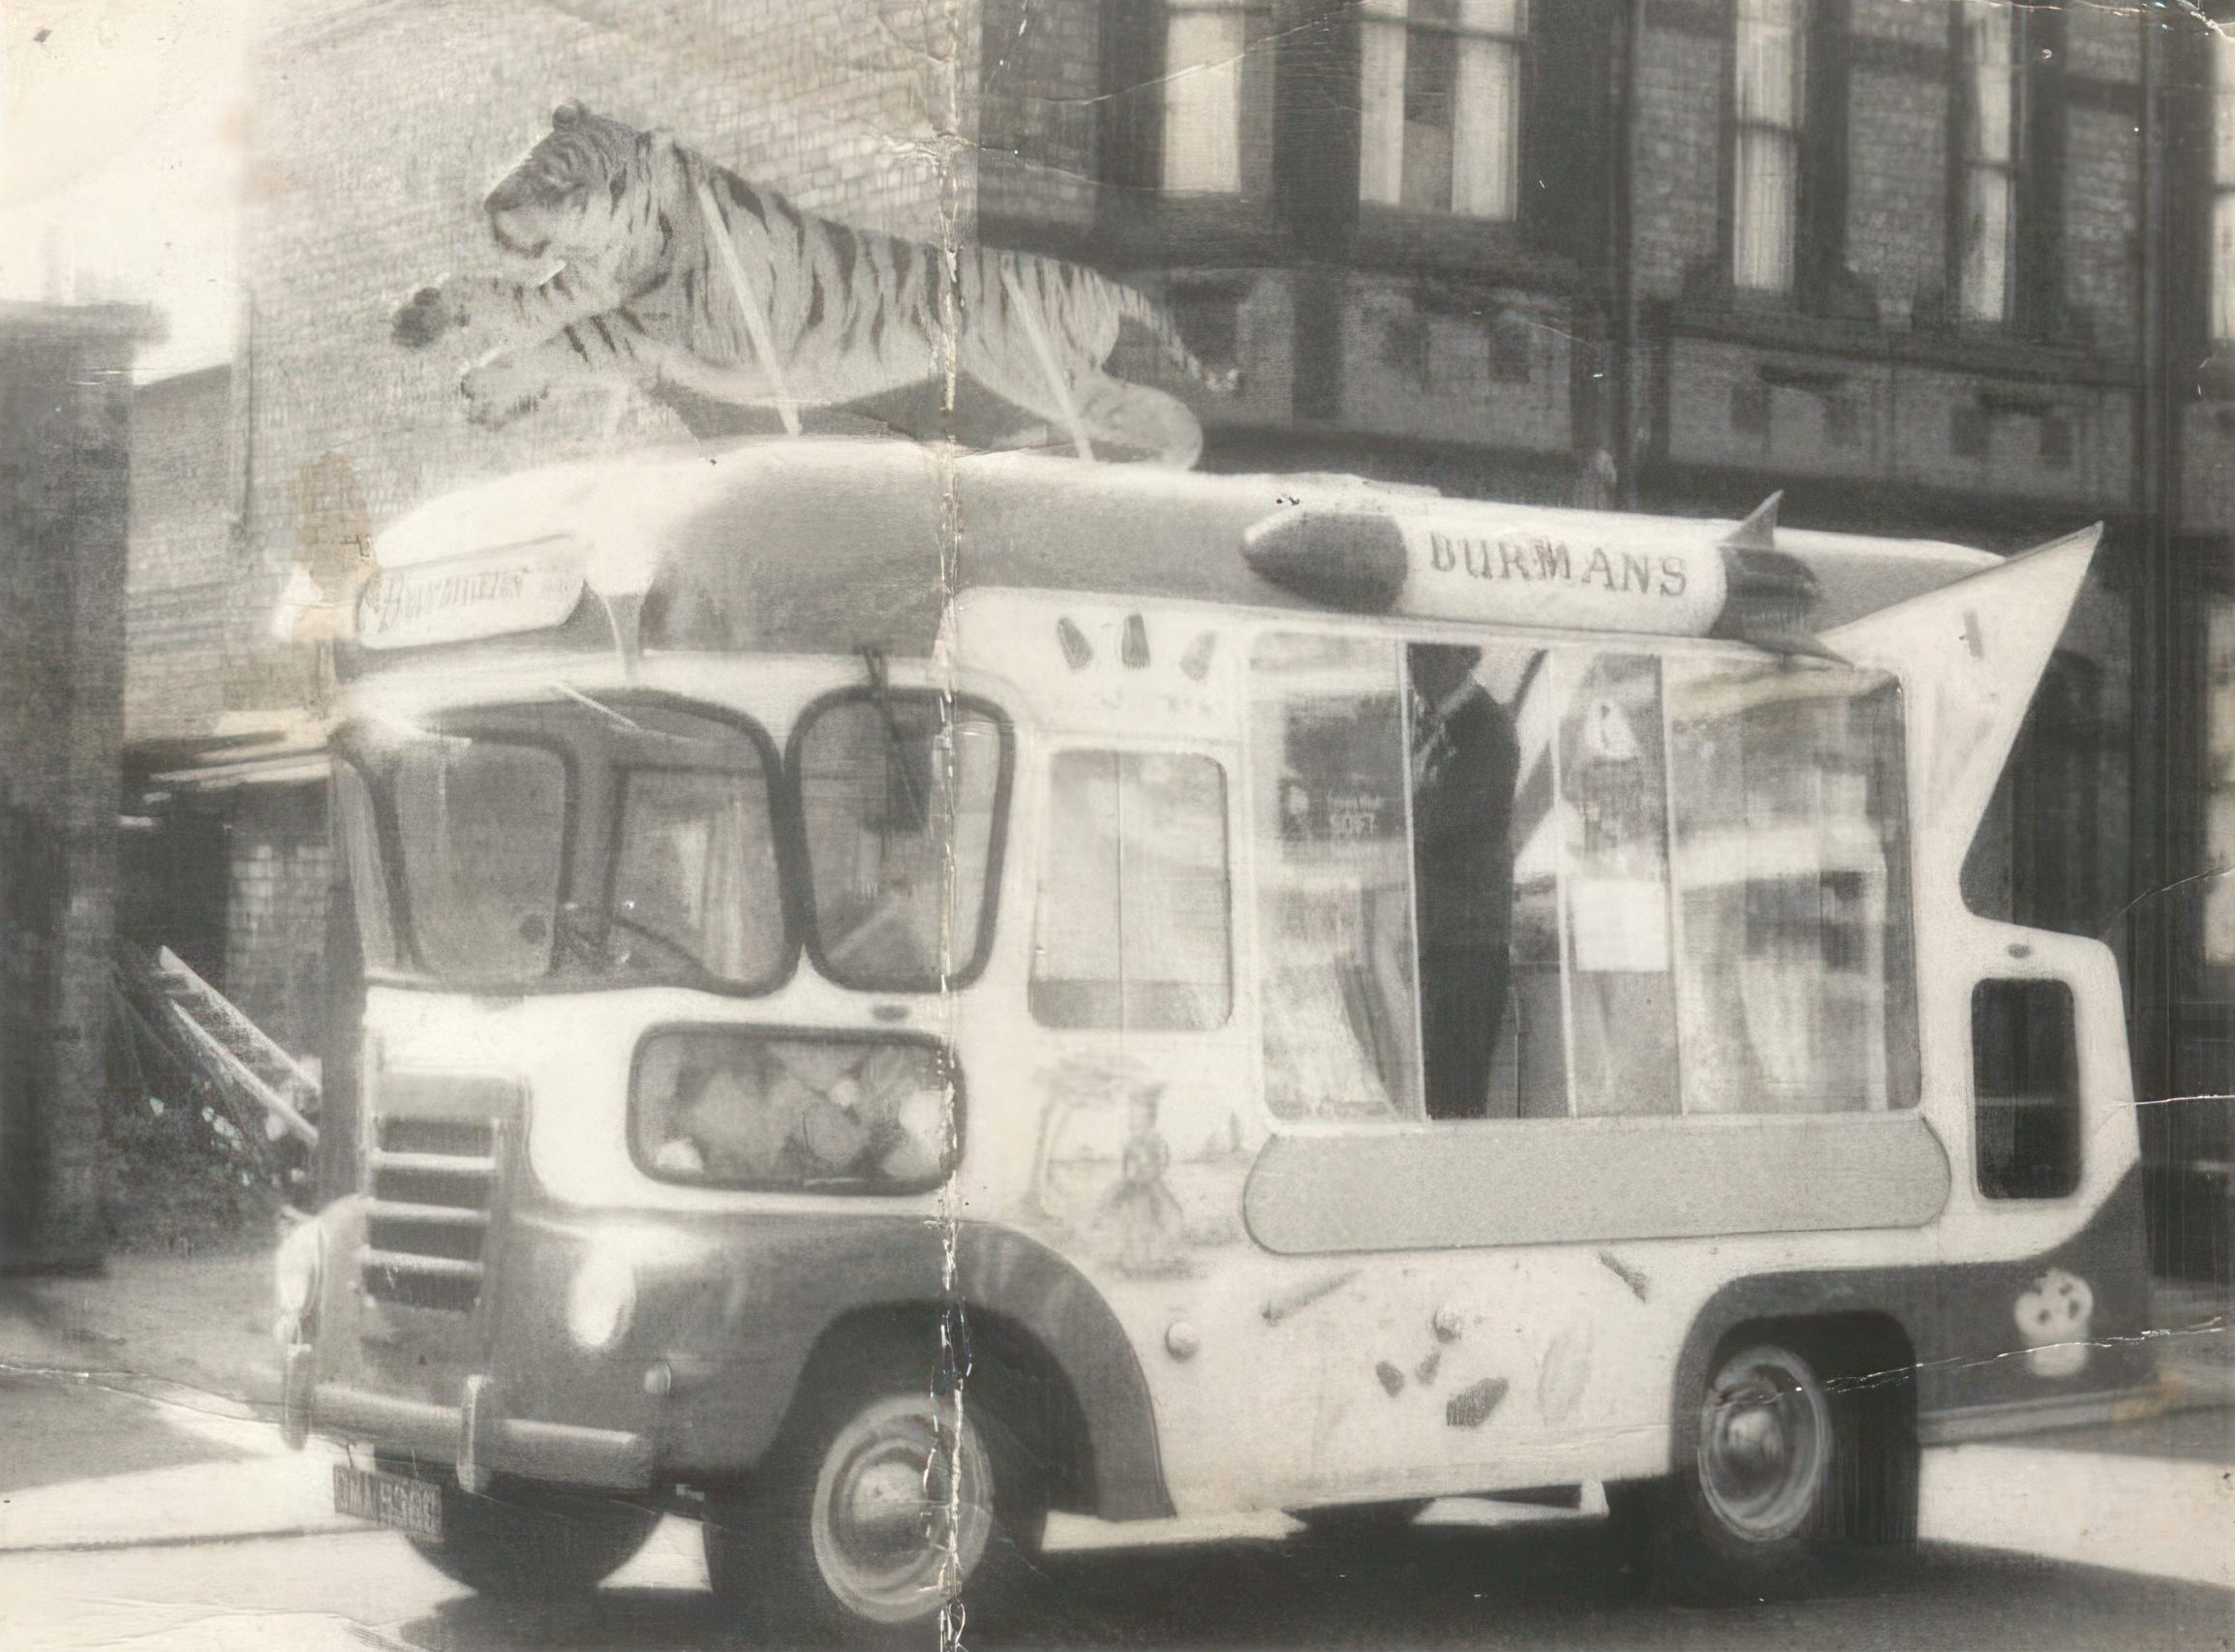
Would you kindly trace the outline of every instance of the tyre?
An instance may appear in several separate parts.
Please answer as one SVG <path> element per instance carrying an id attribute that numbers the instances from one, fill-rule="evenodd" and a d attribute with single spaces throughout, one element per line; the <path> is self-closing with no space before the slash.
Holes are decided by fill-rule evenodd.
<path id="1" fill-rule="evenodd" d="M 1859 1479 L 1854 1454 L 1875 1450 L 1883 1431 L 1847 1424 L 1814 1363 L 1798 1348 L 1763 1339 L 1731 1348 L 1720 1355 L 1687 1423 L 1684 1466 L 1667 1482 L 1609 1487 L 1609 1506 L 1620 1541 L 1640 1563 L 1655 1591 L 1699 1604 L 1791 1597 L 1819 1584 L 1827 1542 L 1841 1535 L 1837 1487 Z"/>
<path id="2" fill-rule="evenodd" d="M 501 1485 L 488 1494 L 470 1494 L 452 1484 L 441 1484 L 444 1536 L 440 1544 L 413 1537 L 408 1540 L 425 1560 L 450 1578 L 491 1598 L 539 1598 L 590 1592 L 641 1549 L 658 1520 L 658 1512 L 623 1502 Z"/>
<path id="3" fill-rule="evenodd" d="M 1029 1571 L 1045 1517 L 1044 1500 L 1010 1456 L 1006 1433 L 972 1392 L 959 1411 L 951 1394 L 928 1394 L 922 1362 L 895 1364 L 886 1381 L 869 1383 L 799 1419 L 744 1489 L 712 1507 L 703 1526 L 709 1578 L 718 1597 L 760 1637 L 772 1643 L 929 1647 L 937 1641 L 943 1612 L 976 1620 L 1008 1605 Z"/>

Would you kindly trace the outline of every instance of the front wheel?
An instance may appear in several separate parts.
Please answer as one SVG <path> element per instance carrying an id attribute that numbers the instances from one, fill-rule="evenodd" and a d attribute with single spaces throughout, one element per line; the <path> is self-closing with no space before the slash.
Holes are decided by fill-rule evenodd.
<path id="1" fill-rule="evenodd" d="M 487 1494 L 473 1494 L 447 1483 L 441 1487 L 443 1537 L 437 1544 L 414 1537 L 409 1540 L 424 1559 L 453 1580 L 493 1598 L 527 1599 L 588 1593 L 632 1557 L 649 1538 L 659 1517 L 657 1512 L 618 1501 L 502 1486 Z"/>
<path id="2" fill-rule="evenodd" d="M 1020 1489 L 1002 1484 L 989 1429 L 951 1398 L 895 1387 L 828 1409 L 820 1421 L 779 1447 L 746 1490 L 712 1509 L 703 1526 L 708 1572 L 715 1593 L 765 1635 L 786 1643 L 802 1640 L 869 1646 L 920 1645 L 943 1614 L 1001 1598 L 1021 1577 L 1044 1514 Z"/>

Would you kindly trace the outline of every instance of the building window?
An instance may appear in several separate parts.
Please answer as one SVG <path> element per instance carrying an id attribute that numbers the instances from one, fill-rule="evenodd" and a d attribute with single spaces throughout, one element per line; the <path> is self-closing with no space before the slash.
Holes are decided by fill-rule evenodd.
<path id="1" fill-rule="evenodd" d="M 1522 59 L 1527 34 L 1527 0 L 1366 0 L 1362 10 L 1360 199 L 1365 203 L 1510 223 L 1518 212 Z"/>
<path id="2" fill-rule="evenodd" d="M 1735 36 L 1732 280 L 1739 290 L 1788 295 L 1793 291 L 1805 86 L 1805 0 L 1738 0 Z"/>
<path id="3" fill-rule="evenodd" d="M 2009 319 L 2024 110 L 2023 31 L 2012 7 L 1998 5 L 1965 6 L 1959 15 L 1963 74 L 1960 231 L 1957 251 L 1960 318 L 1967 322 L 2002 323 Z"/>
<path id="4" fill-rule="evenodd" d="M 1166 9 L 1161 185 L 1167 193 L 1240 194 L 1241 186 L 1241 100 L 1248 19 L 1241 0 L 1183 0 Z"/>
<path id="5" fill-rule="evenodd" d="M 2216 29 L 2211 38 L 2214 71 L 2214 108 L 2211 332 L 2216 344 L 2235 343 L 2235 34 Z"/>

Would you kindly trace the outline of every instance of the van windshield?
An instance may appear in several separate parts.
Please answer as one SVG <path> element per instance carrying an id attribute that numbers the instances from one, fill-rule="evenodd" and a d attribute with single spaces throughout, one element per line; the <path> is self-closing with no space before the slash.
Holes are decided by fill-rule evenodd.
<path id="1" fill-rule="evenodd" d="M 981 966 L 990 941 L 992 874 L 998 856 L 1001 806 L 1010 763 L 1005 726 L 990 708 L 930 692 L 868 689 L 847 691 L 811 707 L 801 721 L 793 750 L 810 878 L 814 954 L 825 974 L 845 986 L 867 991 L 928 992 L 969 979 Z"/>
<path id="2" fill-rule="evenodd" d="M 350 793 L 338 814 L 352 870 L 392 865 L 399 906 L 388 944 L 367 932 L 368 964 L 405 968 L 447 982 L 487 986 L 660 980 L 764 991 L 788 972 L 791 951 L 777 846 L 775 766 L 764 739 L 743 723 L 661 704 L 627 702 L 495 708 L 435 727 L 360 731 L 351 744 Z"/>
<path id="3" fill-rule="evenodd" d="M 519 981 L 545 974 L 551 965 L 562 884 L 566 771 L 555 750 L 504 741 L 460 738 L 413 744 L 397 754 L 391 781 L 413 933 L 419 958 L 435 975 Z"/>

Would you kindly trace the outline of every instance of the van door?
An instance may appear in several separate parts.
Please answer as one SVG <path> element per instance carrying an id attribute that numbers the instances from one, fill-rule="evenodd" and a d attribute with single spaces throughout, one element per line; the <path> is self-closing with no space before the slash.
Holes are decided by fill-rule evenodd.
<path id="1" fill-rule="evenodd" d="M 1006 1019 L 993 1051 L 1031 1100 L 1030 1163 L 1012 1167 L 1026 1190 L 1020 1224 L 1041 1235 L 1091 1280 L 1127 1331 L 1152 1392 L 1167 1487 L 1182 1513 L 1268 1505 L 1298 1473 L 1304 1451 L 1293 1421 L 1313 1398 L 1312 1363 L 1266 1358 L 1268 1275 L 1284 1270 L 1249 1243 L 1241 1219 L 1242 1189 L 1265 1135 L 1253 1103 L 1257 1055 L 1237 985 L 1234 887 L 1239 801 L 1233 748 L 1065 741 L 1044 754 L 1030 860 L 1026 1026 Z"/>

